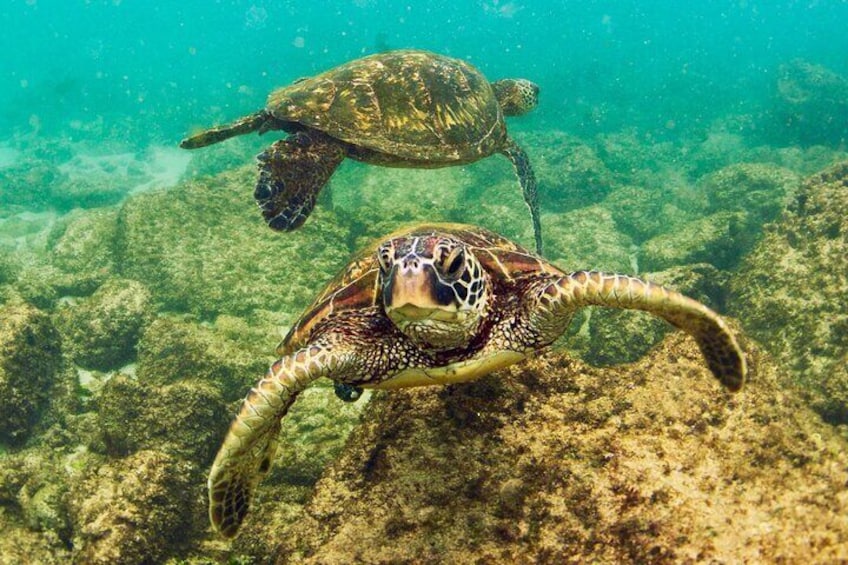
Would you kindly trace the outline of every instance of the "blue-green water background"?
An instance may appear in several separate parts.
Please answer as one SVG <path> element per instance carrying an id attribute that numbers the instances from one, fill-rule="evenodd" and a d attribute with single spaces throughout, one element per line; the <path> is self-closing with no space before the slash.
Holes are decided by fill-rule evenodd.
<path id="1" fill-rule="evenodd" d="M 19 136 L 37 128 L 41 135 L 119 139 L 135 146 L 175 143 L 189 128 L 209 124 L 210 118 L 233 118 L 262 106 L 268 90 L 353 58 L 387 48 L 424 48 L 469 59 L 490 77 L 525 76 L 539 83 L 544 91 L 541 107 L 516 128 L 557 127 L 582 135 L 633 126 L 671 136 L 703 126 L 711 117 L 761 103 L 769 97 L 778 65 L 798 56 L 845 75 L 848 70 L 848 3 L 843 1 L 703 2 L 477 0 L 466 2 L 359 0 L 350 2 L 262 1 L 194 1 L 154 3 L 130 0 L 7 0 L 0 9 L 4 29 L 0 37 L 0 131 Z"/>

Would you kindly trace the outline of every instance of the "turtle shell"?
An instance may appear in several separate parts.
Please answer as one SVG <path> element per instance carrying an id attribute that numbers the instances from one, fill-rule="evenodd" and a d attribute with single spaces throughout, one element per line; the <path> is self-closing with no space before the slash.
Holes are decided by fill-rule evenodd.
<path id="1" fill-rule="evenodd" d="M 501 109 L 490 83 L 476 68 L 464 61 L 424 51 L 399 50 L 361 58 L 272 92 L 269 96 L 266 109 L 278 119 L 303 124 L 358 147 L 406 160 L 435 163 L 478 160 L 497 151 L 505 142 L 506 130 Z"/>
<path id="2" fill-rule="evenodd" d="M 559 269 L 531 253 L 522 247 L 488 230 L 474 226 L 459 224 L 422 224 L 403 229 L 375 241 L 356 256 L 324 289 L 291 329 L 277 349 L 278 355 L 286 355 L 306 345 L 321 322 L 330 316 L 341 312 L 376 307 L 379 303 L 381 292 L 380 268 L 377 258 L 377 250 L 384 242 L 397 238 L 411 237 L 446 236 L 463 242 L 474 255 L 488 274 L 499 295 L 509 293 L 516 283 L 535 273 L 564 274 Z"/>

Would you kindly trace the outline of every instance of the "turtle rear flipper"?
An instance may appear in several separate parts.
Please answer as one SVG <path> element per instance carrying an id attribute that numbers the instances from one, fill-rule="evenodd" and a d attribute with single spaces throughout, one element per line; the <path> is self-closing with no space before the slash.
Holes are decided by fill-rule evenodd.
<path id="1" fill-rule="evenodd" d="M 314 208 L 317 196 L 345 156 L 345 149 L 340 143 L 326 136 L 313 133 L 299 132 L 283 140 L 278 141 L 257 157 L 259 164 L 259 177 L 253 195 L 271 229 L 282 231 L 291 231 L 300 227 Z"/>
<path id="2" fill-rule="evenodd" d="M 522 190 L 524 199 L 530 211 L 533 225 L 536 251 L 541 257 L 543 251 L 541 228 L 536 179 L 526 152 L 511 139 L 507 139 L 505 146 L 501 151 L 512 163 L 518 177 Z"/>
<path id="3" fill-rule="evenodd" d="M 272 123 L 274 119 L 266 110 L 262 110 L 239 119 L 231 124 L 221 126 L 217 126 L 185 139 L 180 142 L 180 147 L 184 149 L 194 149 L 203 147 L 223 141 L 232 137 L 266 129 L 275 129 L 268 123 Z"/>

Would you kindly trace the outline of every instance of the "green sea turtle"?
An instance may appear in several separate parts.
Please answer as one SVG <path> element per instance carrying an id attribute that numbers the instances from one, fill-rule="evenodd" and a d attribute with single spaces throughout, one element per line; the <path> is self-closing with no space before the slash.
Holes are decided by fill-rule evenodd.
<path id="1" fill-rule="evenodd" d="M 318 377 L 328 377 L 337 383 L 337 393 L 354 399 L 363 388 L 386 389 L 470 381 L 534 355 L 563 334 L 577 308 L 592 305 L 642 310 L 657 315 L 694 336 L 712 373 L 730 390 L 739 390 L 746 377 L 745 357 L 725 322 L 706 306 L 671 290 L 628 276 L 581 271 L 568 274 L 496 234 L 477 227 L 453 224 L 431 224 L 397 232 L 359 255 L 330 283 L 294 325 L 277 350 L 280 357 L 246 397 L 217 454 L 208 479 L 211 523 L 225 537 L 234 537 L 245 516 L 258 482 L 268 471 L 274 456 L 282 418 L 302 390 Z"/>
<path id="2" fill-rule="evenodd" d="M 180 146 L 187 149 L 203 147 L 239 135 L 255 131 L 282 130 L 290 134 L 259 155 L 259 177 L 253 194 L 271 228 L 288 232 L 301 226 L 313 209 L 318 193 L 345 157 L 372 164 L 395 167 L 436 168 L 470 163 L 497 153 L 505 155 L 514 166 L 532 218 L 537 252 L 541 254 L 542 245 L 536 180 L 526 153 L 508 135 L 503 117 L 522 114 L 536 107 L 539 87 L 525 79 L 506 79 L 490 83 L 476 68 L 464 61 L 424 51 L 397 50 L 360 58 L 312 77 L 302 79 L 270 93 L 264 109 L 226 125 L 203 131 L 182 141 Z"/>

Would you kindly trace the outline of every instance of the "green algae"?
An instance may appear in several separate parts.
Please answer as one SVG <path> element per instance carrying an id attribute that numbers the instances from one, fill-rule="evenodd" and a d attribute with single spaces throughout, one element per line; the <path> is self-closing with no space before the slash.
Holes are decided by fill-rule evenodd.
<path id="1" fill-rule="evenodd" d="M 255 309 L 266 309 L 288 312 L 298 311 L 311 301 L 315 278 L 326 277 L 342 265 L 348 256 L 347 231 L 332 219 L 332 212 L 319 210 L 300 231 L 288 234 L 277 234 L 269 230 L 262 220 L 244 187 L 252 184 L 254 172 L 250 166 L 212 178 L 189 182 L 169 190 L 141 194 L 128 200 L 121 210 L 118 222 L 118 250 L 122 276 L 135 279 L 147 285 L 161 309 L 195 314 L 209 320 L 219 314 L 248 315 Z"/>
<path id="2" fill-rule="evenodd" d="M 31 306 L 25 305 L 0 305 L 0 442 L 19 444 L 27 438 L 49 399 L 54 378 L 61 364 L 59 335 L 47 314 Z"/>
<path id="3" fill-rule="evenodd" d="M 137 341 L 153 317 L 151 294 L 144 285 L 136 281 L 125 279 L 109 279 L 90 296 L 76 303 L 67 304 L 59 310 L 58 326 L 66 342 L 66 351 L 77 364 L 85 368 L 103 370 L 116 369 L 133 358 Z"/>

